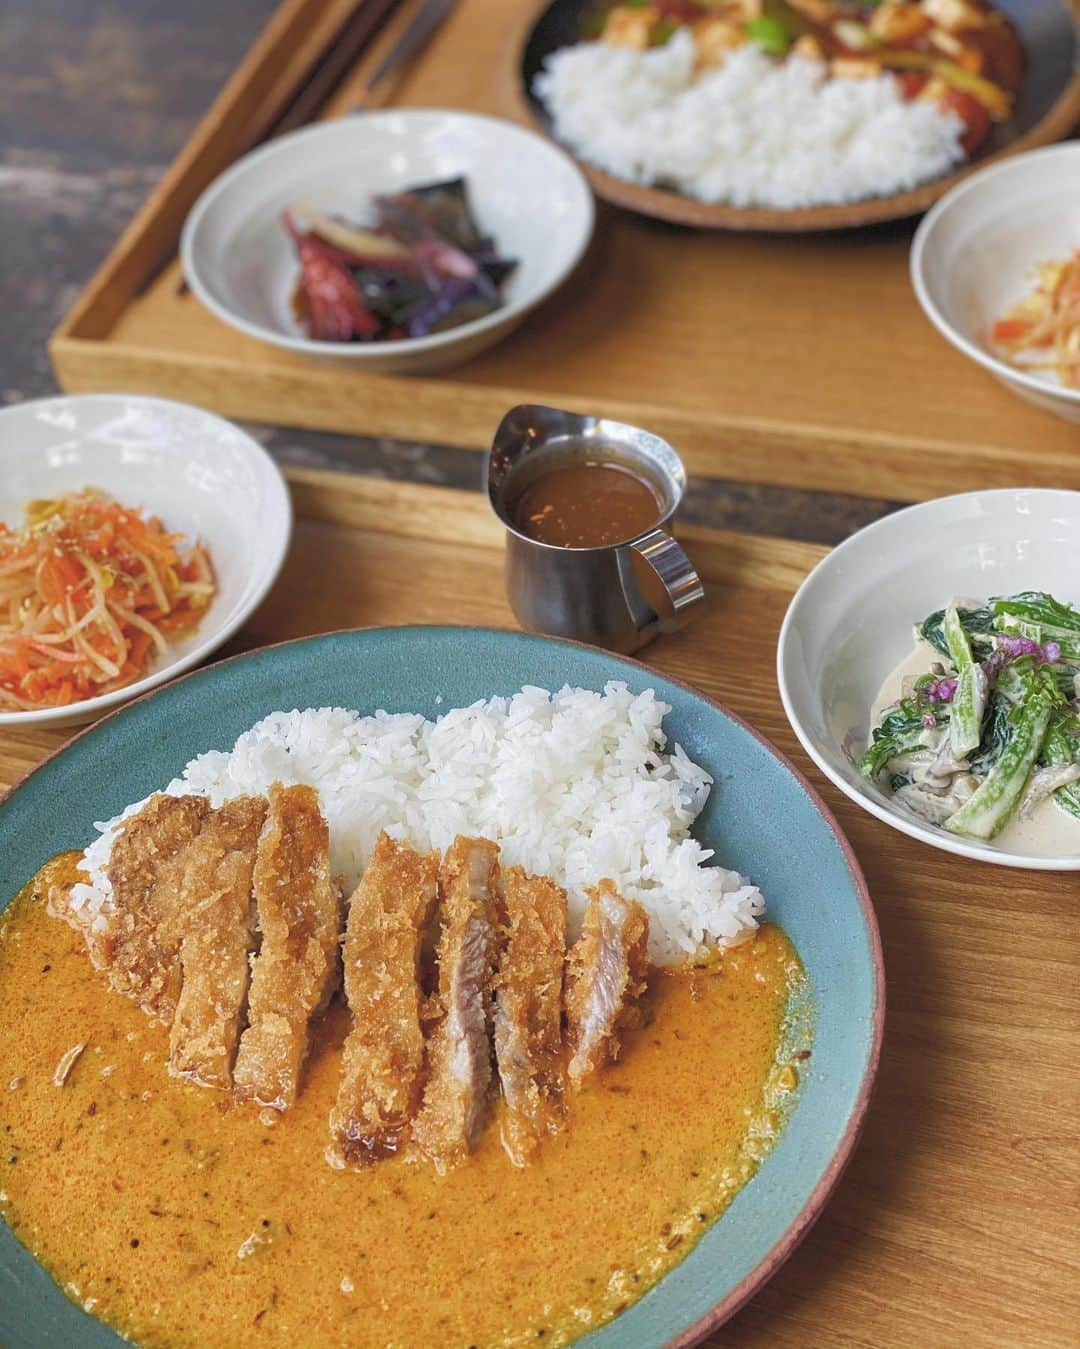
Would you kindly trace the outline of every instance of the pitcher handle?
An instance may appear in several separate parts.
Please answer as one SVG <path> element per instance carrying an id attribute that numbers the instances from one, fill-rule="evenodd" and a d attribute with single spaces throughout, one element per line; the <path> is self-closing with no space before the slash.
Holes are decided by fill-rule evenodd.
<path id="1" fill-rule="evenodd" d="M 654 624 L 659 632 L 668 633 L 676 631 L 685 625 L 692 616 L 692 606 L 704 598 L 704 588 L 697 572 L 686 553 L 674 538 L 661 528 L 655 528 L 620 550 L 619 567 L 624 591 L 636 625 L 640 631 Z M 630 548 L 637 553 L 656 575 L 664 587 L 671 605 L 670 614 L 657 616 L 642 600 L 632 574 L 629 553 Z"/>

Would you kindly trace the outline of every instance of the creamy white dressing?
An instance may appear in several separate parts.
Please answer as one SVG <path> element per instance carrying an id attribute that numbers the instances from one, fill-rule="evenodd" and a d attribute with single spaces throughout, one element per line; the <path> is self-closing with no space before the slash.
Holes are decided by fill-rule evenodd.
<path id="1" fill-rule="evenodd" d="M 1016 814 L 989 845 L 1006 851 L 1039 856 L 1063 856 L 1080 855 L 1080 820 L 1064 811 L 1049 797 L 1034 808 L 1029 818 L 1021 818 Z M 928 673 L 933 662 L 944 663 L 940 653 L 928 643 L 919 638 L 914 648 L 887 676 L 872 703 L 867 740 L 881 719 L 882 713 L 902 698 L 905 679 L 918 677 Z"/>

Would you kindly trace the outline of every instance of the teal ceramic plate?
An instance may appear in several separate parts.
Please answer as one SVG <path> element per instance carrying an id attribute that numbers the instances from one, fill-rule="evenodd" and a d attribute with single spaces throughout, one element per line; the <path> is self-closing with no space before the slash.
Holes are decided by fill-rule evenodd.
<path id="1" fill-rule="evenodd" d="M 632 662 L 583 646 L 504 631 L 430 627 L 342 632 L 267 648 L 187 676 L 124 708 L 76 738 L 23 781 L 0 806 L 0 909 L 41 864 L 59 850 L 84 846 L 93 836 L 93 824 L 171 779 L 197 752 L 230 746 L 239 734 L 271 710 L 334 705 L 438 715 L 440 709 L 515 691 L 523 685 L 602 687 L 607 679 L 624 679 L 635 692 L 651 686 L 671 707 L 664 729 L 716 777 L 716 786 L 695 831 L 729 865 L 749 874 L 765 893 L 769 914 L 789 933 L 807 969 L 814 1006 L 814 1047 L 803 1089 L 784 1133 L 758 1173 L 687 1257 L 636 1305 L 583 1341 L 591 1349 L 631 1349 L 696 1342 L 734 1312 L 778 1267 L 816 1219 L 856 1143 L 877 1063 L 884 1015 L 883 969 L 876 922 L 857 863 L 828 810 L 801 776 L 751 728 L 695 691 Z M 72 1303 L 0 1222 L 0 1342 L 10 1349 L 65 1345 L 102 1349 L 123 1341 Z"/>

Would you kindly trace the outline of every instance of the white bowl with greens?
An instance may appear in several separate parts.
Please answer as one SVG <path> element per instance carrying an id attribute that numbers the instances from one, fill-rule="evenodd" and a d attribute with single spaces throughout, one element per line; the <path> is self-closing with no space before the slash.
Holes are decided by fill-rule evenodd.
<path id="1" fill-rule="evenodd" d="M 1080 492 L 1008 489 L 946 497 L 902 510 L 861 531 L 831 552 L 809 575 L 791 602 L 780 633 L 777 670 L 784 711 L 805 749 L 826 775 L 861 807 L 895 828 L 940 849 L 1004 866 L 1080 871 Z"/>

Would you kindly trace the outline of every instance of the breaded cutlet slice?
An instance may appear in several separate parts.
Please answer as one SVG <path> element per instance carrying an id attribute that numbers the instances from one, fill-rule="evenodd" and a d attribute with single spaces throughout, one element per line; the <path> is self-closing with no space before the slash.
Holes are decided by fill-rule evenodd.
<path id="1" fill-rule="evenodd" d="M 102 912 L 104 927 L 84 909 L 76 912 L 67 903 L 50 903 L 50 909 L 83 933 L 93 965 L 105 971 L 112 988 L 136 1000 L 145 1011 L 171 1025 L 182 986 L 180 948 L 185 926 L 185 912 L 180 891 L 184 854 L 201 829 L 212 809 L 206 797 L 155 794 L 138 813 L 122 822 L 113 845 L 106 870 L 112 891 L 112 909 Z"/>
<path id="2" fill-rule="evenodd" d="M 419 965 L 422 942 L 435 908 L 439 858 L 437 852 L 422 854 L 381 832 L 361 881 L 349 903 L 343 958 L 344 985 L 353 1024 L 343 1048 L 342 1074 L 337 1100 L 329 1118 L 335 1161 L 359 1166 L 397 1152 L 420 1101 L 425 1050 Z"/>
<path id="3" fill-rule="evenodd" d="M 208 815 L 198 836 L 189 845 L 183 855 L 180 894 L 186 925 L 180 948 L 183 982 L 171 1028 L 169 1071 L 203 1085 L 226 1089 L 232 1085 L 232 1068 L 249 986 L 250 956 L 253 946 L 252 880 L 259 834 L 266 817 L 267 803 L 263 797 L 241 796 Z"/>
<path id="4" fill-rule="evenodd" d="M 320 809 L 317 792 L 309 786 L 273 784 L 268 791 L 268 814 L 259 839 L 253 875 L 253 887 L 261 945 L 253 963 L 248 999 L 248 1025 L 242 1033 L 233 1073 L 236 1097 L 282 1111 L 295 1100 L 302 1066 L 308 1052 L 311 1020 L 328 1003 L 338 972 L 338 942 L 340 930 L 339 891 L 329 872 L 329 829 Z"/>
<path id="5" fill-rule="evenodd" d="M 566 1071 L 573 1086 L 578 1087 L 603 1064 L 619 1056 L 619 1031 L 640 1025 L 640 1012 L 636 1002 L 645 991 L 647 971 L 648 915 L 638 902 L 620 897 L 611 879 L 604 879 L 594 888 L 587 890 L 588 902 L 581 935 L 567 958 L 566 1003 L 569 1041 L 573 1051 Z"/>
<path id="6" fill-rule="evenodd" d="M 494 1041 L 498 1071 L 506 1107 L 502 1127 L 502 1145 L 515 1166 L 523 1166 L 533 1157 L 543 1136 L 558 1133 L 565 1123 L 565 1084 L 562 1057 L 563 970 L 566 957 L 566 893 L 551 878 L 528 876 L 521 867 L 502 868 L 501 949 L 495 981 Z"/>
<path id="7" fill-rule="evenodd" d="M 440 1173 L 465 1161 L 483 1124 L 491 1078 L 491 987 L 496 948 L 497 895 L 499 846 L 489 840 L 458 836 L 446 852 L 439 873 L 441 931 L 438 946 L 440 1017 L 429 1040 L 428 1075 L 421 1108 L 412 1126 L 412 1139 L 421 1153 L 433 1161 Z"/>

